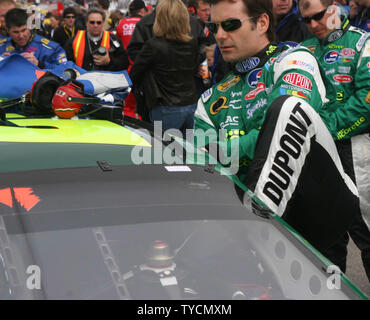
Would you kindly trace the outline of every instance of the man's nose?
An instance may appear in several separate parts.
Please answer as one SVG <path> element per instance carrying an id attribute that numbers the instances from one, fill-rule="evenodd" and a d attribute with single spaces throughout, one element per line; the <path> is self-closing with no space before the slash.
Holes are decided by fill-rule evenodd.
<path id="1" fill-rule="evenodd" d="M 312 28 L 316 28 L 318 26 L 318 22 L 313 19 L 311 19 L 310 24 L 310 25 Z"/>
<path id="2" fill-rule="evenodd" d="M 228 33 L 225 31 L 224 30 L 221 26 L 221 24 L 218 28 L 217 33 L 214 35 L 216 40 L 218 41 L 219 40 L 224 39 L 226 38 Z"/>

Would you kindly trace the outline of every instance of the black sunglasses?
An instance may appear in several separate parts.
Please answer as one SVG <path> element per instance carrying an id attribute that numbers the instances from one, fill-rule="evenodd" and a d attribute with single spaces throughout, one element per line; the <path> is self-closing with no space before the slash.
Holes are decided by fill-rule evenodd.
<path id="1" fill-rule="evenodd" d="M 93 25 L 94 24 L 101 25 L 102 23 L 102 21 L 88 21 L 90 22 L 88 23 Z"/>
<path id="2" fill-rule="evenodd" d="M 210 22 L 206 23 L 207 28 L 214 34 L 217 34 L 219 26 L 220 25 L 225 32 L 231 32 L 236 30 L 240 28 L 242 24 L 243 21 L 250 19 L 252 19 L 252 17 L 246 17 L 248 18 L 240 19 L 228 19 L 221 22 L 215 23 L 217 22 Z"/>
<path id="3" fill-rule="evenodd" d="M 67 16 L 64 18 L 68 19 L 70 18 L 73 19 L 71 18 L 75 19 L 75 16 Z"/>
<path id="4" fill-rule="evenodd" d="M 318 21 L 322 19 L 326 12 L 328 8 L 328 7 L 323 10 L 317 13 L 310 17 L 302 17 L 302 21 L 307 24 L 311 23 L 311 19 L 312 20 Z"/>

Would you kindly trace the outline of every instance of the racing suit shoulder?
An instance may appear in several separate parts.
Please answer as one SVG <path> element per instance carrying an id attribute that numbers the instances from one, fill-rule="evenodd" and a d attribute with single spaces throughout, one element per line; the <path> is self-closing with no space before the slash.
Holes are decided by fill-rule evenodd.
<path id="1" fill-rule="evenodd" d="M 39 44 L 47 50 L 54 50 L 59 48 L 60 47 L 61 47 L 58 43 L 46 38 L 41 36 L 37 34 L 35 34 L 33 40 L 32 39 L 31 43 L 37 43 Z"/>
<path id="2" fill-rule="evenodd" d="M 64 63 L 67 61 L 66 54 L 63 48 L 57 43 L 39 35 L 35 34 L 34 38 L 32 40 L 28 46 L 34 46 L 38 48 L 36 55 L 39 62 L 39 68 L 50 68 L 54 65 L 61 64 L 59 63 Z"/>
<path id="3" fill-rule="evenodd" d="M 5 38 L 5 41 L 1 42 L 0 45 L 0 55 L 1 55 L 6 52 L 11 52 L 15 50 L 15 48 L 13 44 L 12 43 L 10 38 Z"/>
<path id="4" fill-rule="evenodd" d="M 274 64 L 273 69 L 273 81 L 275 88 L 275 95 L 276 93 L 276 85 L 278 87 L 280 95 L 291 95 L 308 100 L 312 107 L 317 111 L 326 101 L 326 89 L 321 74 L 319 65 L 315 57 L 307 47 L 303 46 L 289 48 L 280 54 Z"/>

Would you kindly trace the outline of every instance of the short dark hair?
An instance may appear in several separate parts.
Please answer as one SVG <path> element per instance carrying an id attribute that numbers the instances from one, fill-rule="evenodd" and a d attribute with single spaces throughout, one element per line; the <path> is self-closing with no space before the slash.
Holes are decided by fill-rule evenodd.
<path id="1" fill-rule="evenodd" d="M 76 12 L 74 8 L 72 7 L 67 7 L 63 12 L 63 18 L 65 18 L 68 14 L 72 14 L 76 16 Z"/>
<path id="2" fill-rule="evenodd" d="M 274 41 L 275 37 L 274 18 L 272 9 L 273 7 L 272 0 L 243 0 L 245 7 L 246 13 L 254 19 L 250 19 L 255 23 L 260 16 L 264 13 L 268 14 L 269 20 L 269 26 L 267 32 L 266 31 L 269 41 Z M 232 3 L 237 1 L 235 0 L 205 0 L 204 2 L 211 4 L 209 5 L 214 5 L 220 2 L 224 1 Z"/>
<path id="3" fill-rule="evenodd" d="M 89 9 L 86 15 L 86 21 L 88 21 L 89 16 L 94 13 L 97 13 L 101 15 L 103 19 L 103 21 L 105 21 L 106 16 L 104 11 L 98 8 L 92 8 L 90 9 Z"/>
<path id="4" fill-rule="evenodd" d="M 5 23 L 8 29 L 15 26 L 16 27 L 20 27 L 26 25 L 27 25 L 28 16 L 26 10 L 19 8 L 13 8 L 6 13 L 5 18 Z"/>
<path id="5" fill-rule="evenodd" d="M 99 5 L 105 10 L 108 10 L 110 5 L 109 0 L 98 0 Z"/>

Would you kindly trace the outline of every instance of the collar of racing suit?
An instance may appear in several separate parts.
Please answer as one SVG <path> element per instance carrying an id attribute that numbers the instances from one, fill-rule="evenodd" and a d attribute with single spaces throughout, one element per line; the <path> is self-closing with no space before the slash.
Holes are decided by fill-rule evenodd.
<path id="1" fill-rule="evenodd" d="M 273 54 L 282 50 L 276 43 L 271 42 L 262 50 L 254 56 L 246 59 L 235 64 L 233 70 L 235 75 L 236 74 L 244 74 L 255 68 L 262 67 Z"/>
<path id="2" fill-rule="evenodd" d="M 340 27 L 341 28 L 336 29 L 329 34 L 326 38 L 322 40 L 322 44 L 325 46 L 341 38 L 344 34 L 349 28 L 350 27 L 350 23 L 348 19 L 346 18 L 345 18 Z"/>

